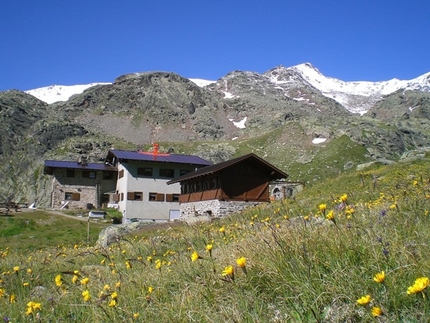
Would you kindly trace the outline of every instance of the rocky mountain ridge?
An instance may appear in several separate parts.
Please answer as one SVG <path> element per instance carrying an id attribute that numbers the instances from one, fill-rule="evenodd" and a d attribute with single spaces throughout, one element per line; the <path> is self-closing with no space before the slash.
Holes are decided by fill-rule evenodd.
<path id="1" fill-rule="evenodd" d="M 364 114 L 377 102 L 385 96 L 393 93 L 401 89 L 405 91 L 413 91 L 430 92 L 430 72 L 422 75 L 410 80 L 400 80 L 396 78 L 391 80 L 377 82 L 363 81 L 344 81 L 334 78 L 325 76 L 315 67 L 310 63 L 305 63 L 294 66 L 286 67 L 281 65 L 274 68 L 261 74 L 256 72 L 238 71 L 231 72 L 217 81 L 213 81 L 198 79 L 189 79 L 201 87 L 207 86 L 211 89 L 215 89 L 226 98 L 233 98 L 238 95 L 230 91 L 228 84 L 228 80 L 232 78 L 235 73 L 243 73 L 248 75 L 255 80 L 260 79 L 261 84 L 260 87 L 271 87 L 279 90 L 289 97 L 298 100 L 304 101 L 308 100 L 306 93 L 302 93 L 296 89 L 313 88 L 313 90 L 319 92 L 323 95 L 336 101 L 352 113 Z M 102 84 L 110 84 L 108 83 L 93 83 L 85 85 L 80 85 L 68 86 L 56 85 L 25 91 L 30 94 L 49 104 L 59 101 L 67 101 L 72 95 L 81 93 L 88 88 Z M 135 73 L 130 75 L 138 75 L 143 73 Z M 217 83 L 218 85 L 214 87 L 212 83 Z"/>

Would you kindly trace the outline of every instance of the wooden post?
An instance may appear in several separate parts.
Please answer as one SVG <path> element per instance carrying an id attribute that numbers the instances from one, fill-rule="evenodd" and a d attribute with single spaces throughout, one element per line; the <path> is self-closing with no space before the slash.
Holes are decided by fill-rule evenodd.
<path id="1" fill-rule="evenodd" d="M 89 246 L 90 240 L 90 217 L 88 214 L 87 229 L 87 243 Z"/>

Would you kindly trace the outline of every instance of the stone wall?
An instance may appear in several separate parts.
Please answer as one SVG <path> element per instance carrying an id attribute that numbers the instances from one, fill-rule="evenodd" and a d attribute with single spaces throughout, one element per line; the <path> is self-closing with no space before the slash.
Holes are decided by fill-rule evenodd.
<path id="1" fill-rule="evenodd" d="M 80 185 L 64 185 L 59 183 L 55 178 L 53 183 L 52 200 L 52 208 L 59 209 L 67 203 L 67 208 L 74 209 L 87 209 L 87 205 L 92 203 L 95 208 L 96 200 L 96 186 Z M 79 194 L 79 200 L 66 200 L 66 193 L 75 193 Z"/>
<path id="2" fill-rule="evenodd" d="M 269 188 L 270 192 L 270 196 L 271 200 L 280 200 L 288 198 L 293 198 L 300 192 L 304 189 L 304 184 L 302 183 L 290 182 L 277 182 L 279 183 L 274 183 L 270 184 Z"/>
<path id="3" fill-rule="evenodd" d="M 54 173 L 52 185 L 51 198 L 51 207 L 55 209 L 60 209 L 67 203 L 66 207 L 72 209 L 87 209 L 90 204 L 95 208 L 100 206 L 103 193 L 114 190 L 116 186 L 116 177 L 114 176 L 110 179 L 103 179 L 103 171 L 95 171 L 95 177 L 93 178 L 83 177 L 82 170 L 76 169 L 73 177 L 67 177 L 67 168 L 57 168 Z"/>
<path id="4" fill-rule="evenodd" d="M 260 204 L 264 202 L 227 201 L 213 200 L 205 200 L 207 201 L 202 201 L 183 203 L 180 204 L 180 208 L 181 214 L 180 219 L 190 223 L 198 221 L 208 221 L 213 219 L 220 218 L 230 215 L 230 214 L 240 212 L 246 208 L 255 206 Z"/>

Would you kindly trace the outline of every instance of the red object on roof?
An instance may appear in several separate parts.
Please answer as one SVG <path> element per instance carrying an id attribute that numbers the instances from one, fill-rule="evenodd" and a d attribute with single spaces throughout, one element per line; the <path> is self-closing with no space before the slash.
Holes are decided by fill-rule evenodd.
<path id="1" fill-rule="evenodd" d="M 201 158 L 197 156 L 188 155 L 170 154 L 161 154 L 155 155 L 151 153 L 147 153 L 139 151 L 135 151 L 117 150 L 113 149 L 108 152 L 106 160 L 107 161 L 113 164 L 113 159 L 115 158 L 119 160 L 125 160 L 148 161 L 152 161 L 170 163 L 188 164 L 200 166 L 208 166 L 213 164 L 211 162 Z"/>

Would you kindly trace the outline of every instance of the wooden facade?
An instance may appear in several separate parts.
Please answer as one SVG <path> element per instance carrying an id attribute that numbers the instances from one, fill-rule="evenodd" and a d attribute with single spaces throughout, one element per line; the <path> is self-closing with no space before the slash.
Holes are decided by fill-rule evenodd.
<path id="1" fill-rule="evenodd" d="M 189 212 L 200 213 L 199 209 L 204 213 L 214 215 L 221 214 L 219 210 L 213 209 L 219 207 L 225 208 L 224 203 L 203 203 L 214 201 L 240 203 L 241 209 L 248 201 L 250 204 L 255 203 L 270 202 L 270 194 L 269 185 L 271 181 L 288 178 L 288 174 L 285 173 L 256 155 L 251 153 L 228 161 L 202 168 L 184 175 L 168 182 L 168 184 L 181 183 L 181 193 L 178 200 L 181 204 L 181 217 L 186 218 L 190 216 Z"/>
<path id="2" fill-rule="evenodd" d="M 180 202 L 182 203 L 199 201 L 215 199 L 227 201 L 253 201 L 264 202 L 269 200 L 269 180 L 266 173 L 259 168 L 256 164 L 249 160 L 245 160 L 243 163 L 237 164 L 213 174 L 208 174 L 207 176 L 195 178 L 185 182 L 181 186 Z"/>

